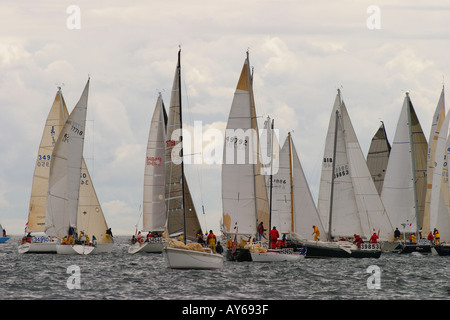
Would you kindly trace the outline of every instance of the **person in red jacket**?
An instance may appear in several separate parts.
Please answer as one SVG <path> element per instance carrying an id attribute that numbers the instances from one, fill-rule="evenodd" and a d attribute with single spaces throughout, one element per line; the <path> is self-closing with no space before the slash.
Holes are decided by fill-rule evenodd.
<path id="1" fill-rule="evenodd" d="M 378 237 L 376 233 L 373 233 L 373 234 L 370 239 L 370 243 L 377 243 L 377 241 Z"/>
<path id="2" fill-rule="evenodd" d="M 359 235 L 355 234 L 354 233 L 354 238 L 355 238 L 353 242 L 353 243 L 357 245 L 358 248 L 360 248 L 361 242 L 362 244 L 363 240 Z"/>
<path id="3" fill-rule="evenodd" d="M 274 228 L 269 232 L 269 237 L 271 244 L 271 248 L 274 249 L 276 248 L 276 244 L 279 236 L 279 232 L 276 229 L 276 227 L 272 227 Z"/>

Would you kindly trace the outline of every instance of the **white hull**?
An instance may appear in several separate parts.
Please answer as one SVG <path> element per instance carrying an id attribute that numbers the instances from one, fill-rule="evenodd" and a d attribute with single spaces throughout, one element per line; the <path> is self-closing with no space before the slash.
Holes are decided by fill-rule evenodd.
<path id="1" fill-rule="evenodd" d="M 30 243 L 26 243 L 20 244 L 18 248 L 18 252 L 19 254 L 30 253 L 52 253 L 52 254 L 56 253 L 56 247 L 57 243 L 56 242 L 50 243 Z"/>
<path id="2" fill-rule="evenodd" d="M 298 261 L 301 259 L 305 258 L 305 256 L 299 253 L 286 253 L 275 251 L 269 251 L 266 253 L 252 253 L 251 251 L 251 257 L 253 262 L 273 262 L 294 261 Z"/>
<path id="3" fill-rule="evenodd" d="M 92 250 L 92 254 L 110 253 L 112 251 L 114 244 L 115 243 L 112 242 L 108 243 L 97 243 L 95 246 L 93 252 Z"/>
<path id="4" fill-rule="evenodd" d="M 96 248 L 92 246 L 82 245 L 75 245 L 59 244 L 56 246 L 56 250 L 58 254 L 73 255 L 81 254 L 82 255 L 86 255 L 92 253 L 92 251 Z"/>
<path id="5" fill-rule="evenodd" d="M 221 269 L 223 266 L 223 256 L 219 254 L 215 254 L 210 252 L 203 252 L 192 250 L 173 248 L 169 247 L 165 247 L 162 251 L 168 268 L 177 269 Z"/>
<path id="6" fill-rule="evenodd" d="M 163 249 L 163 244 L 161 243 L 152 243 L 148 242 L 140 243 L 136 242 L 135 244 L 129 246 L 128 253 L 132 254 L 139 253 L 161 253 Z"/>

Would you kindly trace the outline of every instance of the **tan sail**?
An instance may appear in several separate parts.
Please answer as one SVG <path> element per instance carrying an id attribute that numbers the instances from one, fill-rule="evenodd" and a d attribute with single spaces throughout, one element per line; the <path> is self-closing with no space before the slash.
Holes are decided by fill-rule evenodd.
<path id="1" fill-rule="evenodd" d="M 108 227 L 91 178 L 84 159 L 82 161 L 80 185 L 78 209 L 77 222 L 77 227 L 78 233 L 82 231 L 92 239 L 94 235 L 98 243 L 102 243 L 109 242 L 107 238 L 105 242 L 105 234 Z"/>
<path id="2" fill-rule="evenodd" d="M 48 184 L 52 151 L 68 116 L 67 108 L 60 88 L 59 87 L 46 121 L 37 156 L 33 178 L 29 208 L 28 222 L 26 232 L 34 232 L 43 231 L 45 227 L 46 204 L 47 200 Z"/>

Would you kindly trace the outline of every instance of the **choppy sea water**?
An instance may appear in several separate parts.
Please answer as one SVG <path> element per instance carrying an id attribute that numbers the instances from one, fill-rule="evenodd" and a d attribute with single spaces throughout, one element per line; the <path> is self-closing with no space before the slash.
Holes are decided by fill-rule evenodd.
<path id="1" fill-rule="evenodd" d="M 299 262 L 267 263 L 231 262 L 225 261 L 223 269 L 219 271 L 203 270 L 172 270 L 167 268 L 162 254 L 127 254 L 129 237 L 116 237 L 114 250 L 108 254 L 80 256 L 69 256 L 53 254 L 18 254 L 17 250 L 19 237 L 14 237 L 4 244 L 0 245 L 0 296 L 2 300 L 195 300 L 243 301 L 248 300 L 258 301 L 280 300 L 450 300 L 449 265 L 450 257 L 412 255 L 384 254 L 378 259 L 303 259 Z M 79 288 L 69 289 L 68 280 L 71 276 L 70 269 L 74 266 L 79 267 Z M 372 271 L 375 267 L 379 271 L 377 274 Z M 379 288 L 374 286 L 378 282 Z"/>

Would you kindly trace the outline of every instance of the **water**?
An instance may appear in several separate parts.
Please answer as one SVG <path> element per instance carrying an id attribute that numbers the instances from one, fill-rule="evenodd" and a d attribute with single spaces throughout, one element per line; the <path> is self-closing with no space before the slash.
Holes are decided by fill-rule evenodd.
<path id="1" fill-rule="evenodd" d="M 449 265 L 449 257 L 413 255 L 383 254 L 379 259 L 306 259 L 293 263 L 272 263 L 224 262 L 224 267 L 222 271 L 198 270 L 172 270 L 167 268 L 162 254 L 128 254 L 128 237 L 116 237 L 115 247 L 110 254 L 78 256 L 24 254 L 20 256 L 17 252 L 18 237 L 14 237 L 5 244 L 0 245 L 0 299 L 15 300 L 165 300 L 281 300 L 450 300 Z M 80 289 L 68 289 L 67 281 L 71 275 L 67 271 L 70 266 L 78 266 L 80 270 Z M 374 275 L 367 270 L 372 265 L 379 266 L 381 289 L 368 289 L 368 279 Z"/>

